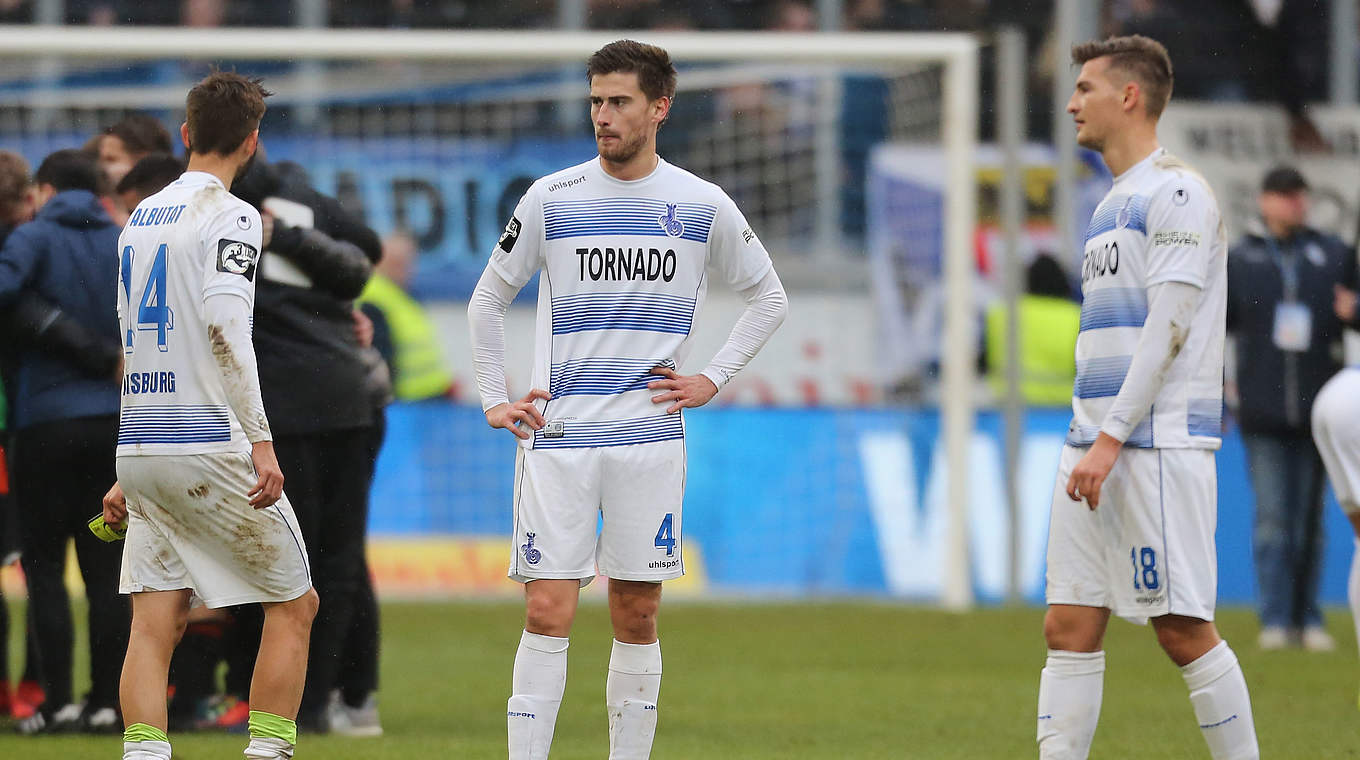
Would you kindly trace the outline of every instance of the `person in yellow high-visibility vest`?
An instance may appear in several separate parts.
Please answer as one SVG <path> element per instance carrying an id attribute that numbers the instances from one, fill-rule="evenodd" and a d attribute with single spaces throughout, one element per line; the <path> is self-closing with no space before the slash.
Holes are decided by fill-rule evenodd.
<path id="1" fill-rule="evenodd" d="M 408 234 L 399 232 L 388 237 L 383 244 L 383 257 L 356 303 L 374 323 L 374 345 L 388 363 L 392 378 L 395 397 L 402 402 L 451 396 L 454 386 L 454 375 L 441 347 L 433 325 L 424 308 L 407 293 L 406 288 L 412 276 L 418 251 L 416 241 Z"/>
<path id="2" fill-rule="evenodd" d="M 1080 325 L 1081 309 L 1071 298 L 1071 286 L 1061 265 L 1050 255 L 1041 253 L 1035 257 L 1027 272 L 1026 293 L 1019 299 L 1019 349 L 1022 397 L 1026 406 L 1070 407 L 1075 376 L 1075 347 Z M 986 319 L 986 352 L 989 382 L 998 399 L 1004 398 L 1006 393 L 1006 351 L 1007 317 L 1005 303 L 989 308 Z"/>

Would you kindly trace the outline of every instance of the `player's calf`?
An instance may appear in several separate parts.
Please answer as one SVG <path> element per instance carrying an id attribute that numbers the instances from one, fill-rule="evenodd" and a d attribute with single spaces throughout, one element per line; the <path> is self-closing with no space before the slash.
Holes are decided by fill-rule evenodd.
<path id="1" fill-rule="evenodd" d="M 610 760 L 646 760 L 650 755 L 655 733 L 662 668 L 661 650 L 657 636 L 657 617 L 661 595 L 661 583 L 611 579 L 609 583 L 609 605 L 615 637 L 612 648 L 606 685 L 606 698 L 610 732 Z"/>

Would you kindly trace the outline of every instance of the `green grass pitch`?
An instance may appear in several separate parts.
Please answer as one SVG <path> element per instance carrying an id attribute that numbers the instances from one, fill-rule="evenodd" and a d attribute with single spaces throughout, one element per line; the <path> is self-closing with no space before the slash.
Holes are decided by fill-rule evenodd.
<path id="1" fill-rule="evenodd" d="M 1035 758 L 1035 698 L 1044 651 L 1037 609 L 992 609 L 959 615 L 934 610 L 877 603 L 768 604 L 673 602 L 664 607 L 661 622 L 665 670 L 654 759 L 660 760 L 864 758 Z M 302 736 L 297 757 L 301 760 L 504 759 L 505 702 L 522 613 L 514 602 L 386 603 L 385 607 L 381 707 L 386 736 L 375 740 Z M 1257 629 L 1250 611 L 1230 608 L 1220 615 L 1220 627 L 1240 656 L 1252 693 L 1263 758 L 1360 758 L 1359 664 L 1349 616 L 1334 610 L 1327 620 L 1340 645 L 1335 654 L 1259 653 L 1253 645 Z M 1104 704 L 1092 758 L 1207 758 L 1178 670 L 1158 651 L 1151 629 L 1111 622 Z M 610 638 L 603 607 L 583 605 L 572 641 L 568 685 L 557 728 L 552 760 L 600 760 L 608 753 L 603 693 Z M 118 758 L 121 748 L 117 737 L 17 737 L 0 724 L 0 758 L 19 760 Z M 180 734 L 171 737 L 177 759 L 240 758 L 244 740 L 233 735 Z M 21 608 L 11 603 L 12 619 L 23 620 Z"/>

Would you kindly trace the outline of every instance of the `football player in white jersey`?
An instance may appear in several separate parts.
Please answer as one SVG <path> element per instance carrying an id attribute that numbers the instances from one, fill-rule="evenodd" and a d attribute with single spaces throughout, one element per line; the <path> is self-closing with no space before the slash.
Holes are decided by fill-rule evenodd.
<path id="1" fill-rule="evenodd" d="M 169 661 L 194 598 L 212 608 L 256 602 L 264 603 L 265 624 L 250 694 L 250 740 L 244 756 L 260 760 L 292 757 L 296 736 L 295 719 L 303 687 L 311 622 L 317 607 L 301 533 L 285 495 L 261 396 L 251 335 L 255 277 L 263 237 L 259 213 L 227 191 L 255 154 L 266 92 L 257 80 L 219 71 L 202 80 L 188 94 L 181 135 L 189 154 L 187 170 L 177 181 L 138 204 L 120 238 L 119 315 L 126 354 L 117 460 L 118 483 L 105 499 L 105 523 L 127 522 L 120 591 L 132 594 L 133 624 L 121 681 L 125 760 L 168 760 L 166 693 Z"/>
<path id="2" fill-rule="evenodd" d="M 1312 413 L 1313 436 L 1338 501 L 1355 531 L 1355 542 L 1348 584 L 1348 599 L 1357 632 L 1360 636 L 1360 426 L 1355 423 L 1360 417 L 1360 367 L 1351 366 L 1341 370 L 1326 383 L 1315 398 Z"/>
<path id="3" fill-rule="evenodd" d="M 1045 634 L 1049 652 L 1039 688 L 1038 737 L 1041 758 L 1087 758 L 1099 715 L 1105 666 L 1103 639 L 1111 612 L 1139 623 L 1151 619 L 1161 647 L 1182 670 L 1197 721 L 1213 758 L 1239 760 L 1259 757 L 1248 692 L 1238 661 L 1213 624 L 1216 590 L 1216 481 L 1214 451 L 1219 447 L 1226 298 L 1226 236 L 1214 196 L 1202 178 L 1157 145 L 1156 124 L 1172 90 L 1172 64 L 1162 45 L 1142 36 L 1128 36 L 1075 45 L 1071 57 L 1081 68 L 1067 111 L 1075 117 L 1079 145 L 1099 152 L 1116 179 L 1087 227 L 1082 270 L 1084 302 L 1076 352 L 1077 372 L 1073 395 L 1074 417 L 1063 452 L 1053 499 L 1048 547 Z"/>
<path id="4" fill-rule="evenodd" d="M 515 661 L 507 713 L 510 760 L 546 759 L 566 678 L 566 650 L 580 590 L 598 571 L 609 578 L 608 596 L 614 637 L 606 688 L 611 759 L 640 760 L 651 754 L 662 668 L 656 623 L 662 581 L 683 575 L 682 497 L 685 479 L 684 409 L 702 406 L 757 353 L 784 318 L 788 301 L 767 253 L 734 204 L 720 188 L 662 160 L 656 153 L 656 132 L 669 114 L 677 76 L 666 50 L 624 39 L 601 48 L 587 61 L 591 113 L 599 156 L 541 179 L 522 197 L 470 301 L 469 313 L 478 385 L 488 423 L 518 435 L 510 576 L 526 585 L 526 623 Z M 699 374 L 680 375 L 691 328 L 707 286 L 706 270 L 716 273 L 748 303 L 724 347 Z M 510 404 L 503 365 L 505 310 L 518 291 L 540 270 L 538 320 L 530 394 Z"/>

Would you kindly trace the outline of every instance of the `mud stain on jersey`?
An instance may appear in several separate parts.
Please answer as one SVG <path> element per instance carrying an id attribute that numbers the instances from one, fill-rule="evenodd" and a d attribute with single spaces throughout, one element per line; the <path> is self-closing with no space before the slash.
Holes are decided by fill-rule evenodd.
<path id="1" fill-rule="evenodd" d="M 222 379 L 229 397 L 239 399 L 248 397 L 249 380 L 221 326 L 209 323 L 208 330 L 212 353 L 222 373 Z M 269 431 L 268 420 L 262 409 L 254 423 L 255 430 Z"/>

